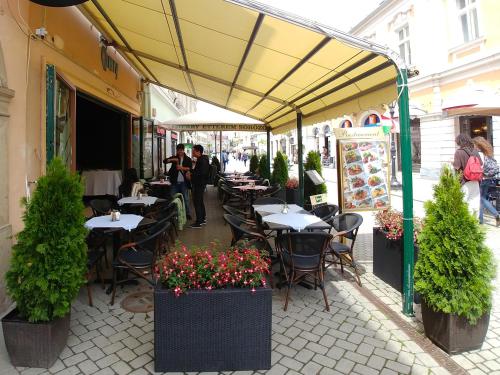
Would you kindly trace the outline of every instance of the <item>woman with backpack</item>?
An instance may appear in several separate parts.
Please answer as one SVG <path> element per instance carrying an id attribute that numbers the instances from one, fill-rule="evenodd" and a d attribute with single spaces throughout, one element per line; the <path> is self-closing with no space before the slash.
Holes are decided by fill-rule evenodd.
<path id="1" fill-rule="evenodd" d="M 492 189 L 496 189 L 496 177 L 499 171 L 499 168 L 496 161 L 493 157 L 493 146 L 484 138 L 480 136 L 473 139 L 473 143 L 478 151 L 483 163 L 483 178 L 480 184 L 480 194 L 481 200 L 480 204 L 479 221 L 482 225 L 483 221 L 483 212 L 485 208 L 495 217 L 497 228 L 500 224 L 500 217 L 499 213 L 489 200 L 489 191 Z"/>
<path id="2" fill-rule="evenodd" d="M 480 210 L 480 189 L 479 184 L 482 179 L 483 170 L 482 169 L 482 163 L 479 154 L 475 148 L 471 138 L 465 134 L 459 134 L 455 139 L 458 148 L 455 152 L 454 157 L 453 166 L 456 171 L 461 174 L 461 181 L 462 187 L 461 189 L 464 194 L 464 199 L 467 204 L 472 215 L 477 216 Z"/>

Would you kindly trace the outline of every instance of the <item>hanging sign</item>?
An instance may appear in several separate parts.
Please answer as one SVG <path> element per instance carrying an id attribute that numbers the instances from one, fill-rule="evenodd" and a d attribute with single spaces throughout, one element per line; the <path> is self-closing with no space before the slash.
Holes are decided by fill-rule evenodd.
<path id="1" fill-rule="evenodd" d="M 108 70 L 114 73 L 115 75 L 115 79 L 119 78 L 118 77 L 118 63 L 112 58 L 108 55 L 107 50 L 107 46 L 103 45 L 101 47 L 101 63 L 104 71 Z"/>
<path id="2" fill-rule="evenodd" d="M 384 139 L 384 133 L 382 127 L 359 127 L 357 128 L 338 128 L 334 129 L 334 133 L 337 140 L 341 139 L 360 138 L 375 138 Z"/>
<path id="3" fill-rule="evenodd" d="M 195 124 L 188 124 L 184 125 L 176 124 L 171 125 L 167 124 L 162 124 L 163 127 L 169 130 L 178 131 L 257 131 L 264 132 L 268 129 L 265 124 Z"/>

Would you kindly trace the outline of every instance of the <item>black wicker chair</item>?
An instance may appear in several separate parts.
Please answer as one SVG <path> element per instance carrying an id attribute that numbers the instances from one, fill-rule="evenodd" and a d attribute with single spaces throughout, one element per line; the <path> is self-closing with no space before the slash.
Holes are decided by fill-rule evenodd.
<path id="1" fill-rule="evenodd" d="M 89 203 L 90 206 L 92 210 L 94 216 L 101 216 L 109 214 L 110 211 L 115 207 L 114 203 L 111 199 L 103 198 L 101 199 L 92 199 Z"/>
<path id="2" fill-rule="evenodd" d="M 312 280 L 316 289 L 318 285 L 322 289 L 326 310 L 330 311 L 329 305 L 324 287 L 324 259 L 326 250 L 333 235 L 323 232 L 295 232 L 281 235 L 277 241 L 280 256 L 288 288 L 287 290 L 284 308 L 285 312 L 288 306 L 289 296 L 292 286 L 304 280 L 309 276 Z"/>
<path id="3" fill-rule="evenodd" d="M 153 271 L 154 266 L 163 246 L 167 229 L 167 225 L 164 223 L 154 225 L 149 230 L 148 236 L 139 241 L 126 244 L 119 248 L 116 258 L 113 262 L 113 288 L 111 302 L 112 306 L 114 303 L 117 286 L 131 279 L 136 279 L 141 278 L 146 280 L 149 284 L 154 285 L 155 281 Z M 118 280 L 118 271 L 128 271 L 123 273 L 133 276 L 130 278 L 128 277 Z M 146 276 L 151 276 L 151 280 Z"/>
<path id="4" fill-rule="evenodd" d="M 91 287 L 92 277 L 95 272 L 97 279 L 99 279 L 101 283 L 102 288 L 104 289 L 104 283 L 101 272 L 102 260 L 104 257 L 106 260 L 106 266 L 108 263 L 106 251 L 106 236 L 96 232 L 92 230 L 89 234 L 86 239 L 87 249 L 87 276 L 86 274 L 87 284 L 86 282 L 89 305 L 93 307 L 93 303 Z"/>
<path id="5" fill-rule="evenodd" d="M 275 197 L 266 196 L 266 197 L 257 198 L 254 203 L 254 205 L 259 205 L 278 204 L 285 204 L 285 201 Z"/>
<path id="6" fill-rule="evenodd" d="M 338 212 L 339 210 L 339 206 L 332 204 L 327 204 L 325 205 L 318 206 L 311 210 L 310 212 L 325 222 L 331 225 L 332 219 Z M 331 228 L 330 227 L 329 232 L 330 233 L 331 232 Z"/>
<path id="7" fill-rule="evenodd" d="M 346 213 L 333 217 L 331 220 L 332 226 L 336 231 L 334 238 L 350 240 L 350 245 L 339 241 L 331 241 L 328 247 L 325 262 L 326 268 L 334 264 L 340 264 L 342 275 L 344 272 L 344 264 L 351 266 L 354 270 L 354 271 L 358 285 L 361 286 L 361 282 L 359 273 L 359 269 L 353 255 L 354 246 L 359 228 L 363 221 L 363 217 L 356 213 Z"/>

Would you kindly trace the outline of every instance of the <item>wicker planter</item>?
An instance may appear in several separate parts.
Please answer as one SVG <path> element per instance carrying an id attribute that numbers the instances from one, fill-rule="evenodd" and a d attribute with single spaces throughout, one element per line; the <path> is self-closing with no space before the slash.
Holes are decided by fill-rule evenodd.
<path id="1" fill-rule="evenodd" d="M 289 204 L 299 204 L 299 189 L 286 189 L 286 202 Z"/>
<path id="2" fill-rule="evenodd" d="M 70 323 L 70 312 L 64 318 L 58 318 L 50 322 L 36 323 L 31 323 L 19 317 L 17 309 L 15 309 L 2 318 L 2 324 L 4 339 L 7 351 L 9 355 L 12 365 L 18 367 L 26 367 L 49 368 L 54 364 L 66 344 L 68 336 Z"/>
<path id="3" fill-rule="evenodd" d="M 385 235 L 380 228 L 373 228 L 373 274 L 395 289 L 402 293 L 403 277 L 403 239 L 395 240 L 387 239 Z M 415 244 L 414 251 L 414 260 L 416 264 L 418 254 L 418 248 Z M 420 296 L 416 293 L 414 297 L 414 303 L 420 303 Z"/>
<path id="4" fill-rule="evenodd" d="M 464 317 L 459 317 L 456 315 L 433 311 L 423 300 L 422 303 L 422 316 L 425 333 L 430 340 L 446 352 L 450 354 L 456 354 L 481 348 L 488 330 L 490 316 L 489 312 L 482 316 L 475 325 L 471 325 Z"/>
<path id="5" fill-rule="evenodd" d="M 259 288 L 254 294 L 248 289 L 225 289 L 208 291 L 202 290 L 194 290 L 177 297 L 170 291 L 159 285 L 155 288 L 155 319 L 154 323 L 155 333 L 155 372 L 190 372 L 213 371 L 265 370 L 271 367 L 271 331 L 272 309 L 272 290 L 268 288 Z"/>

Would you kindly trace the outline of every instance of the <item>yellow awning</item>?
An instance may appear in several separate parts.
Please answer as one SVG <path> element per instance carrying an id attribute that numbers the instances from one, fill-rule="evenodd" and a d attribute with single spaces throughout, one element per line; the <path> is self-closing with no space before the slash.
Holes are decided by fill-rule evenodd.
<path id="1" fill-rule="evenodd" d="M 390 52 L 384 47 L 250 0 L 93 0 L 80 7 L 148 81 L 198 99 L 259 120 L 270 126 L 274 133 L 282 132 L 295 125 L 296 111 L 301 110 L 304 126 L 345 114 L 366 110 L 394 100 L 397 96 L 396 78 L 397 69 Z"/>

